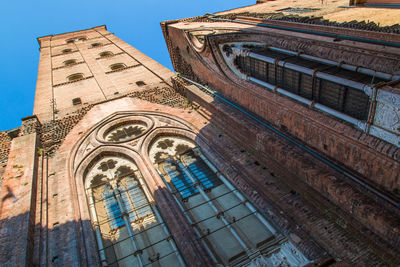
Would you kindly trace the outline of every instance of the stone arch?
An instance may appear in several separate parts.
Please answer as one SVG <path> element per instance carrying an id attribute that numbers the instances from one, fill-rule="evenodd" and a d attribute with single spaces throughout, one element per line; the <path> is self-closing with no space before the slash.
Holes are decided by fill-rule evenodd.
<path id="1" fill-rule="evenodd" d="M 83 159 L 77 167 L 74 174 L 81 216 L 82 221 L 91 221 L 93 225 L 85 225 L 84 232 L 95 232 L 101 264 L 104 266 L 112 264 L 145 265 L 154 262 L 158 262 L 162 265 L 184 266 L 184 263 L 166 226 L 165 225 L 151 194 L 148 185 L 151 179 L 144 179 L 149 175 L 143 175 L 144 166 L 139 167 L 141 159 L 138 153 L 122 145 L 99 146 Z M 85 240 L 87 246 L 91 245 Z"/>
<path id="2" fill-rule="evenodd" d="M 271 266 L 283 265 L 288 266 L 300 266 L 309 262 L 305 256 L 275 229 L 271 224 L 246 198 L 206 157 L 197 145 L 201 138 L 192 132 L 181 129 L 171 128 L 154 130 L 143 143 L 142 152 L 146 157 L 146 163 L 153 165 L 153 169 L 157 170 L 158 176 L 168 188 L 186 218 L 186 223 L 192 227 L 198 238 L 202 240 L 204 246 L 216 265 L 221 264 L 225 266 L 247 265 L 249 264 Z M 186 146 L 186 148 L 178 149 L 179 145 Z M 155 153 L 160 148 L 162 155 Z"/>

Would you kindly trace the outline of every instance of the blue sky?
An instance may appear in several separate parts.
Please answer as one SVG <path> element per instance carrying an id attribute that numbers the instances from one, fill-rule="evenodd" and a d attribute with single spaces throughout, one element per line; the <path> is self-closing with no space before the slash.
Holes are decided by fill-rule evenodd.
<path id="1" fill-rule="evenodd" d="M 120 38 L 159 62 L 168 68 L 172 68 L 159 23 L 164 20 L 183 18 L 221 11 L 248 5 L 255 4 L 256 0 L 202 0 L 198 1 L 178 0 L 146 0 L 142 1 L 134 0 L 116 0 L 112 1 L 98 0 L 39 0 L 35 1 L 26 0 L 22 1 L 4 1 L 0 12 L 1 36 L 0 48 L 2 52 L 2 57 L 0 83 L 1 94 L 0 99 L 0 131 L 7 130 L 20 126 L 21 118 L 32 115 L 34 96 L 39 56 L 38 44 L 36 38 L 41 36 L 85 29 L 105 24 L 110 32 L 114 33 Z"/>

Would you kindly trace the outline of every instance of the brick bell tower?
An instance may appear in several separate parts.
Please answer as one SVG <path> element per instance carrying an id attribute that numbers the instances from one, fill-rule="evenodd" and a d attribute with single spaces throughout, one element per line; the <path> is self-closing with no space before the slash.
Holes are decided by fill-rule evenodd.
<path id="1" fill-rule="evenodd" d="M 16 129 L 1 133 L 1 158 L 0 227 L 1 231 L 0 263 L 7 266 L 191 266 L 283 264 L 294 266 L 304 265 L 316 260 L 323 262 L 330 258 L 323 249 L 311 241 L 307 234 L 295 229 L 283 229 L 275 218 L 282 219 L 279 210 L 274 210 L 265 195 L 245 179 L 260 177 L 259 172 L 245 162 L 257 162 L 256 156 L 250 152 L 243 153 L 247 147 L 229 136 L 238 127 L 227 125 L 223 118 L 251 123 L 223 105 L 217 110 L 203 108 L 196 101 L 190 102 L 185 95 L 197 95 L 205 101 L 213 102 L 212 98 L 197 88 L 186 84 L 169 70 L 118 38 L 103 26 L 90 29 L 37 38 L 41 49 L 33 115 L 22 119 L 22 125 Z M 223 119 L 215 121 L 213 113 Z"/>
<path id="2" fill-rule="evenodd" d="M 398 109 L 398 47 L 358 44 L 360 37 L 399 42 L 398 35 L 378 31 L 375 37 L 366 30 L 353 29 L 346 41 L 313 35 L 342 31 L 346 25 L 332 27 L 321 20 L 314 32 L 292 34 L 311 27 L 280 15 L 277 20 L 268 13 L 253 17 L 253 13 L 231 11 L 226 15 L 211 15 L 163 22 L 161 26 L 176 74 L 121 40 L 102 26 L 74 32 L 39 37 L 40 59 L 33 115 L 23 118 L 21 127 L 0 133 L 0 265 L 15 266 L 346 266 L 354 265 L 397 266 L 400 261 L 399 252 L 400 232 L 398 182 L 399 155 L 397 125 L 392 110 Z M 378 117 L 387 117 L 395 123 L 396 129 L 379 124 Z M 337 53 L 353 61 L 332 61 Z M 275 25 L 295 28 L 296 32 L 276 29 Z"/>

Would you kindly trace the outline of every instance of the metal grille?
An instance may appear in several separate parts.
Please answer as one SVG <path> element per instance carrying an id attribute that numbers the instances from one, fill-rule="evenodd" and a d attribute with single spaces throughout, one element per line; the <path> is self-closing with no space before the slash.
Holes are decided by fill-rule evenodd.
<path id="1" fill-rule="evenodd" d="M 347 90 L 346 96 L 345 100 L 346 99 L 343 112 L 351 116 L 361 120 L 367 120 L 368 118 L 369 106 L 370 104 L 369 97 L 362 92 L 349 88 Z"/>
<path id="2" fill-rule="evenodd" d="M 183 165 L 187 167 L 194 179 L 198 180 L 197 181 L 203 189 L 208 189 L 221 184 L 221 182 L 211 169 L 200 159 L 196 156 L 195 156 L 193 151 L 190 151 L 180 156 Z M 196 189 L 194 184 L 174 159 L 170 158 L 164 162 L 164 169 L 170 178 L 175 188 L 180 194 L 183 199 L 189 197 L 198 193 L 198 190 Z"/>
<path id="3" fill-rule="evenodd" d="M 221 184 L 221 182 L 217 177 L 213 171 L 200 159 L 194 155 L 194 154 L 191 150 L 191 152 L 185 154 L 181 156 L 182 162 L 188 167 L 190 171 L 199 182 L 202 188 L 205 189 L 211 188 L 213 187 Z"/>
<path id="4" fill-rule="evenodd" d="M 300 74 L 299 72 L 288 69 L 284 69 L 283 80 L 282 87 L 291 92 L 297 94 L 299 93 L 299 86 L 300 78 Z"/>
<path id="5" fill-rule="evenodd" d="M 367 120 L 370 102 L 369 97 L 362 92 L 333 82 L 318 78 L 313 78 L 312 76 L 276 65 L 265 62 L 261 60 L 250 57 L 239 56 L 236 61 L 239 69 L 244 73 L 254 78 L 280 87 L 288 91 L 319 103 L 353 117 L 362 120 Z M 257 51 L 257 53 L 265 56 L 278 58 L 294 64 L 312 69 L 319 69 L 326 73 L 351 80 L 361 82 L 366 82 L 371 84 L 382 81 L 381 79 L 323 64 L 309 60 L 302 59 L 298 57 L 285 58 L 285 54 L 267 50 Z"/>
<path id="6" fill-rule="evenodd" d="M 164 163 L 164 169 L 165 171 L 171 179 L 172 182 L 175 188 L 180 194 L 182 198 L 186 198 L 198 193 L 198 190 L 195 188 L 193 183 L 188 176 L 184 173 L 176 162 L 172 159 L 167 159 Z"/>
<path id="7" fill-rule="evenodd" d="M 104 185 L 103 191 L 103 195 L 104 205 L 106 209 L 107 216 L 108 216 L 111 229 L 116 229 L 124 225 L 124 220 L 123 222 L 121 211 L 117 202 L 114 196 L 112 189 L 111 189 L 106 185 Z"/>
<path id="8" fill-rule="evenodd" d="M 320 9 L 316 8 L 303 8 L 287 7 L 289 8 L 279 9 L 277 11 L 292 13 L 306 13 L 316 11 Z"/>
<path id="9" fill-rule="evenodd" d="M 303 74 L 301 74 L 300 77 L 300 88 L 299 95 L 306 98 L 311 100 L 313 97 L 313 77 L 309 75 Z"/>
<path id="10" fill-rule="evenodd" d="M 343 110 L 343 107 L 345 92 L 346 87 L 343 86 L 329 81 L 323 80 L 321 78 L 320 85 L 320 93 L 317 102 L 332 108 L 336 110 L 341 111 Z"/>

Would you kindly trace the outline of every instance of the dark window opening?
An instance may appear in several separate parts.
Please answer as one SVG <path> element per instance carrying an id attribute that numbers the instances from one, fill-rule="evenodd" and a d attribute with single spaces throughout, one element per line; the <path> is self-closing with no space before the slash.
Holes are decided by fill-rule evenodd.
<path id="1" fill-rule="evenodd" d="M 69 49 L 65 49 L 61 51 L 61 52 L 65 54 L 66 53 L 72 52 L 72 49 L 68 48 Z"/>
<path id="2" fill-rule="evenodd" d="M 75 39 L 70 39 L 65 42 L 69 44 L 71 43 L 74 43 L 75 41 Z"/>
<path id="3" fill-rule="evenodd" d="M 112 56 L 113 54 L 113 53 L 109 51 L 104 51 L 106 52 L 101 52 L 99 55 L 101 58 L 106 57 Z"/>
<path id="4" fill-rule="evenodd" d="M 136 84 L 138 86 L 142 86 L 146 85 L 146 83 L 142 81 L 137 81 Z"/>
<path id="5" fill-rule="evenodd" d="M 76 64 L 76 59 L 72 59 L 64 61 L 64 65 L 66 66 L 70 66 Z"/>
<path id="6" fill-rule="evenodd" d="M 81 98 L 74 98 L 72 101 L 73 105 L 78 105 L 82 103 Z"/>
<path id="7" fill-rule="evenodd" d="M 112 70 L 116 70 L 123 69 L 127 66 L 126 65 L 122 63 L 118 63 L 110 65 L 110 69 Z"/>
<path id="8" fill-rule="evenodd" d="M 74 81 L 79 80 L 84 78 L 83 74 L 81 73 L 75 73 L 77 74 L 73 74 L 67 77 L 67 80 L 71 82 L 72 81 Z"/>
<path id="9" fill-rule="evenodd" d="M 101 43 L 95 43 L 91 44 L 91 47 L 97 47 L 101 46 Z"/>

